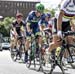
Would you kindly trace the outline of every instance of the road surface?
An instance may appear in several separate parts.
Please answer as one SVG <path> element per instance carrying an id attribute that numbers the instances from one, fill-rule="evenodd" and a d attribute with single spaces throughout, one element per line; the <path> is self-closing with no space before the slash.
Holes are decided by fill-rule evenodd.
<path id="1" fill-rule="evenodd" d="M 3 50 L 5 51 L 0 52 L 0 74 L 44 74 L 42 72 L 38 72 L 34 70 L 30 70 L 32 69 L 29 70 L 27 67 L 26 69 L 26 65 L 22 63 L 13 62 L 11 58 L 10 53 L 11 52 L 7 51 Z M 75 69 L 69 69 L 65 71 L 66 73 L 67 74 L 75 74 Z M 61 71 L 57 66 L 55 70 L 54 69 L 54 74 L 61 74 Z"/>

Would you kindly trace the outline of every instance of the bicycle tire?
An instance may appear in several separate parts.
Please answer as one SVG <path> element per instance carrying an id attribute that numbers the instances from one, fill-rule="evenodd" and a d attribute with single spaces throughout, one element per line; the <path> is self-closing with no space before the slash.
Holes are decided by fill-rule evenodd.
<path id="1" fill-rule="evenodd" d="M 72 58 L 70 59 L 74 61 L 73 62 L 69 62 L 69 63 L 74 70 L 75 68 L 75 45 L 70 44 L 69 47 L 69 48 Z M 74 60 L 73 58 L 74 56 Z M 74 53 L 73 54 L 73 52 L 74 52 Z"/>
<path id="2" fill-rule="evenodd" d="M 33 48 L 36 48 L 32 46 L 34 45 L 35 47 L 35 43 L 32 41 L 31 44 L 30 49 L 30 53 L 28 55 L 28 60 L 26 64 L 26 67 L 29 68 L 31 68 L 29 67 L 33 64 L 31 63 L 33 60 L 34 64 L 34 67 L 36 67 L 35 58 L 35 50 L 34 52 L 35 49 Z"/>
<path id="3" fill-rule="evenodd" d="M 13 52 L 13 55 L 11 52 L 11 57 L 13 61 L 16 61 L 17 59 L 17 55 L 16 57 L 17 52 Z"/>

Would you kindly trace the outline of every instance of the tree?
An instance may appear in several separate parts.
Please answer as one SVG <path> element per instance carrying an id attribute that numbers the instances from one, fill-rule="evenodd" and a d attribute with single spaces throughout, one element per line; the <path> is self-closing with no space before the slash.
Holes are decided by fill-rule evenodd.
<path id="1" fill-rule="evenodd" d="M 54 17 L 56 9 L 51 8 L 53 9 L 51 9 L 50 7 L 49 9 L 45 9 L 44 12 L 47 13 L 45 12 L 50 12 L 52 16 L 53 17 Z"/>
<path id="2" fill-rule="evenodd" d="M 0 33 L 2 33 L 4 37 L 5 36 L 9 36 L 10 34 L 10 25 L 15 18 L 13 17 L 6 17 L 6 19 L 5 17 L 3 21 L 0 21 Z"/>

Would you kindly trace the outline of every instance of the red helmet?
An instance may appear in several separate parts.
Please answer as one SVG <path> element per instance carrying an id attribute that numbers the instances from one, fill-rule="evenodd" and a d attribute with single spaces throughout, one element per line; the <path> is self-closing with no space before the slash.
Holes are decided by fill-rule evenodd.
<path id="1" fill-rule="evenodd" d="M 23 14 L 22 13 L 18 13 L 17 12 L 16 17 L 20 17 L 18 16 L 23 17 Z"/>

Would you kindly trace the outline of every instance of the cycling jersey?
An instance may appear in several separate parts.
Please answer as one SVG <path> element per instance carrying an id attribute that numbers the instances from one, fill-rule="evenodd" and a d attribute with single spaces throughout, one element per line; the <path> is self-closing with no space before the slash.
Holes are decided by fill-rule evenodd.
<path id="1" fill-rule="evenodd" d="M 70 18 L 64 17 L 63 15 L 62 20 L 62 22 L 65 22 L 70 21 Z M 56 11 L 55 16 L 56 19 L 58 19 L 60 12 L 58 11 Z M 64 15 L 65 15 L 65 14 L 64 13 Z"/>
<path id="2" fill-rule="evenodd" d="M 42 17 L 42 15 L 39 17 L 36 16 L 36 11 L 31 11 L 28 16 L 26 20 L 26 23 L 30 23 L 29 28 L 30 26 L 30 30 L 31 28 L 33 32 L 35 35 L 38 31 L 39 33 L 39 27 L 38 23 L 39 21 Z"/>
<path id="3" fill-rule="evenodd" d="M 43 26 L 44 28 L 48 26 L 48 22 L 44 20 L 40 20 L 39 22 L 39 26 Z"/>
<path id="4" fill-rule="evenodd" d="M 70 22 L 71 21 L 62 21 L 62 31 L 64 32 L 71 31 Z M 54 31 L 52 32 L 56 33 L 57 31 L 57 18 L 54 18 Z"/>
<path id="5" fill-rule="evenodd" d="M 13 27 L 15 27 L 16 31 L 19 36 L 21 36 L 21 27 L 24 26 L 25 28 L 25 23 L 22 21 L 19 25 L 17 21 L 16 21 L 12 23 Z"/>
<path id="6" fill-rule="evenodd" d="M 33 31 L 33 33 L 37 32 L 39 29 L 38 22 L 40 18 L 41 17 L 37 17 L 36 15 L 36 11 L 31 11 L 28 16 L 26 20 L 26 23 L 30 23 L 30 29 L 34 30 Z"/>
<path id="7" fill-rule="evenodd" d="M 39 26 L 47 27 L 52 28 L 52 23 L 50 19 L 49 21 L 45 19 L 47 17 L 44 13 L 41 17 L 40 21 L 39 22 Z"/>
<path id="8" fill-rule="evenodd" d="M 60 9 L 64 11 L 65 14 L 63 15 L 70 17 L 71 17 L 75 16 L 75 0 L 64 0 L 61 4 L 61 8 Z"/>
<path id="9" fill-rule="evenodd" d="M 63 32 L 70 31 L 71 30 L 70 23 L 70 18 L 67 18 L 63 16 L 62 19 L 62 30 Z M 57 32 L 57 20 L 59 16 L 59 12 L 56 12 L 55 17 L 53 20 L 54 20 L 54 27 L 55 31 L 53 32 Z"/>

